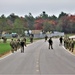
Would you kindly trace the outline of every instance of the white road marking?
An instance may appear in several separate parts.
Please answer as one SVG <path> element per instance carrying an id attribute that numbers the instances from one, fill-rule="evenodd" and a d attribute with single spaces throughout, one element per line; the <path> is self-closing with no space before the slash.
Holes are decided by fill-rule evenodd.
<path id="1" fill-rule="evenodd" d="M 14 51 L 14 53 L 10 53 L 0 58 L 0 60 L 5 59 L 5 58 L 10 56 L 10 55 L 20 51 L 21 49 L 16 50 L 18 51 Z M 26 48 L 25 46 L 24 48 Z M 29 46 L 29 45 L 28 44 L 28 46 Z"/>
<path id="2" fill-rule="evenodd" d="M 36 71 L 37 72 L 39 72 L 38 68 Z"/>
<path id="3" fill-rule="evenodd" d="M 0 58 L 0 60 L 4 59 L 15 53 L 20 51 L 20 49 L 16 50 L 18 51 L 14 51 L 14 53 L 10 53 Z"/>
<path id="4" fill-rule="evenodd" d="M 38 64 L 40 62 L 35 62 Z"/>
<path id="5" fill-rule="evenodd" d="M 36 67 L 39 67 L 39 65 L 36 65 Z"/>
<path id="6" fill-rule="evenodd" d="M 36 60 L 39 61 L 39 59 Z"/>
<path id="7" fill-rule="evenodd" d="M 64 49 L 72 55 L 75 56 L 75 55 L 68 50 L 63 46 L 62 46 Z"/>
<path id="8" fill-rule="evenodd" d="M 0 60 L 5 59 L 5 58 L 10 56 L 12 53 L 9 54 L 5 56 L 0 58 Z"/>

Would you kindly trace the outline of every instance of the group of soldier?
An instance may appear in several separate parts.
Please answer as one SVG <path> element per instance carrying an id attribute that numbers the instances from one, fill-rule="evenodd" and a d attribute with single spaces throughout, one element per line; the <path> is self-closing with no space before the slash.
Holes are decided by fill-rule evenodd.
<path id="1" fill-rule="evenodd" d="M 21 48 L 21 52 L 24 52 L 24 46 L 26 46 L 26 40 L 25 36 L 22 40 L 18 39 L 14 40 L 15 39 L 11 39 L 10 44 L 12 53 L 14 53 L 14 51 L 16 51 L 20 48 Z"/>
<path id="2" fill-rule="evenodd" d="M 24 37 L 24 38 L 20 40 L 21 39 L 15 39 L 17 40 L 11 39 L 10 44 L 12 53 L 14 53 L 14 51 L 17 51 L 20 47 L 21 49 L 21 53 L 24 53 L 24 45 L 26 47 L 27 46 L 26 43 L 26 37 Z M 33 36 L 31 34 L 30 39 L 31 44 L 33 41 Z"/>
<path id="3" fill-rule="evenodd" d="M 74 46 L 75 42 L 74 42 L 73 38 L 71 38 L 65 37 L 64 40 L 64 46 L 66 49 L 70 49 L 68 50 L 73 52 L 74 50 Z"/>
<path id="4" fill-rule="evenodd" d="M 11 39 L 10 45 L 12 49 L 11 50 L 13 54 L 15 50 L 16 51 L 20 48 L 21 48 L 21 52 L 24 52 L 24 45 L 26 48 L 26 38 L 25 37 L 21 40 L 19 39 L 15 40 Z M 60 40 L 60 44 L 58 45 L 62 45 L 62 41 L 64 41 L 64 46 L 66 49 L 70 49 L 68 50 L 73 52 L 74 50 L 74 46 L 75 42 L 74 42 L 73 38 L 64 37 L 64 38 L 63 40 L 62 36 L 58 39 Z M 49 50 L 50 48 L 53 49 L 53 41 L 51 36 L 48 41 L 49 45 Z M 30 37 L 30 41 L 32 44 L 33 40 L 33 37 L 31 35 Z M 45 43 L 47 41 L 48 37 L 46 34 L 45 39 Z"/>
<path id="5" fill-rule="evenodd" d="M 74 51 L 74 47 L 75 41 L 72 39 L 74 38 L 64 37 L 64 40 L 62 36 L 60 37 L 59 38 L 60 43 L 59 46 L 63 44 L 61 43 L 64 42 L 64 46 L 66 49 L 70 49 L 68 50 L 73 52 Z M 49 50 L 50 48 L 53 49 L 53 42 L 51 36 L 48 41 L 49 45 Z M 46 34 L 45 39 L 45 43 L 47 41 L 48 37 Z"/>

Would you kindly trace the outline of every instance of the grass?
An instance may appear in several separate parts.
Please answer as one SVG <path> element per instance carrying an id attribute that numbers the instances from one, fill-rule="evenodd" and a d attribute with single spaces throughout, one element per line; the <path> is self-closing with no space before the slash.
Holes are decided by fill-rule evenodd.
<path id="1" fill-rule="evenodd" d="M 67 35 L 67 37 L 75 35 L 75 34 L 65 34 L 66 37 Z"/>
<path id="2" fill-rule="evenodd" d="M 9 44 L 9 42 L 5 43 L 2 43 L 1 41 L 0 46 L 0 55 L 1 55 L 11 50 L 11 48 Z"/>

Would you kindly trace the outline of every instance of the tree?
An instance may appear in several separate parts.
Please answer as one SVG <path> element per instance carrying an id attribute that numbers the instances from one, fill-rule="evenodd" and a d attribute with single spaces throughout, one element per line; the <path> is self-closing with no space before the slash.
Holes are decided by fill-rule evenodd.
<path id="1" fill-rule="evenodd" d="M 25 15 L 25 19 L 27 20 L 27 25 L 30 30 L 33 30 L 34 28 L 34 20 L 35 20 L 31 13 L 28 14 L 30 15 Z"/>
<path id="2" fill-rule="evenodd" d="M 67 16 L 69 15 L 63 12 L 62 12 L 60 13 L 58 18 L 61 18 L 65 16 Z"/>
<path id="3" fill-rule="evenodd" d="M 0 31 L 1 33 L 6 30 L 7 24 L 7 20 L 5 16 L 3 15 L 5 14 L 1 15 L 0 20 Z"/>
<path id="4" fill-rule="evenodd" d="M 25 24 L 25 20 L 24 22 L 22 18 L 16 18 L 14 24 L 13 32 L 15 32 L 19 34 L 25 33 L 24 32 L 25 28 L 26 30 Z"/>
<path id="5" fill-rule="evenodd" d="M 54 14 L 53 16 L 49 16 L 49 20 L 57 20 L 57 18 Z"/>
<path id="6" fill-rule="evenodd" d="M 51 31 L 51 25 L 47 22 L 45 22 L 43 27 L 43 31 L 48 32 L 46 31 Z"/>
<path id="7" fill-rule="evenodd" d="M 14 24 L 15 19 L 20 17 L 18 17 L 18 16 L 13 13 L 12 13 L 6 18 L 10 19 Z"/>
<path id="8" fill-rule="evenodd" d="M 43 25 L 44 21 L 42 18 L 39 18 L 35 20 L 34 28 L 37 30 L 42 30 L 43 29 Z"/>
<path id="9" fill-rule="evenodd" d="M 56 27 L 56 31 L 62 32 L 63 31 L 62 28 L 62 20 L 59 19 Z"/>
<path id="10" fill-rule="evenodd" d="M 55 26 L 53 25 L 48 21 L 44 22 L 43 30 L 46 31 L 44 32 L 50 31 L 48 32 L 53 31 L 55 30 Z"/>
<path id="11" fill-rule="evenodd" d="M 43 11 L 43 13 L 39 16 L 43 19 L 48 19 L 48 13 L 47 15 L 45 11 Z"/>
<path id="12" fill-rule="evenodd" d="M 68 21 L 70 28 L 70 33 L 75 33 L 75 15 L 72 15 L 68 16 L 69 23 Z"/>

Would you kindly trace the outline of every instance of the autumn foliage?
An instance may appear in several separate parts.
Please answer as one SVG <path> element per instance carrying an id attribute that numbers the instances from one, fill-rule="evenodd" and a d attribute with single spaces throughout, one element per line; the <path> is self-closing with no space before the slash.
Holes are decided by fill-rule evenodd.
<path id="1" fill-rule="evenodd" d="M 49 15 L 45 13 L 45 11 L 41 14 L 40 15 L 40 16 L 34 18 L 30 12 L 29 15 L 25 15 L 25 17 L 20 17 L 14 14 L 15 13 L 8 15 L 10 16 L 6 17 L 3 15 L 1 15 L 0 20 L 0 32 L 8 30 L 10 32 L 14 31 L 14 30 L 18 32 L 19 32 L 19 30 L 23 32 L 23 31 L 28 30 L 35 30 L 33 29 L 37 30 L 50 31 L 59 31 L 67 33 L 75 33 L 75 15 L 70 14 L 72 15 L 70 15 L 66 13 L 62 12 L 61 11 L 61 15 L 60 13 L 58 17 L 54 16 L 56 15 L 50 16 L 49 17 L 50 13 Z"/>

